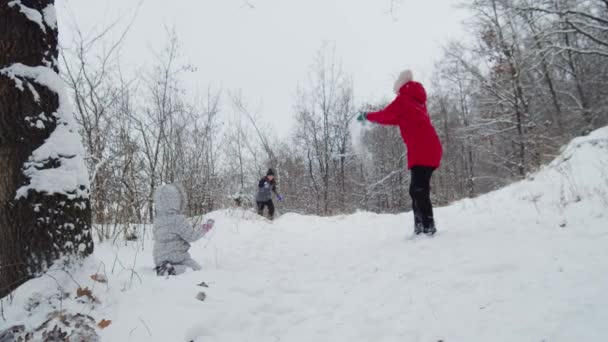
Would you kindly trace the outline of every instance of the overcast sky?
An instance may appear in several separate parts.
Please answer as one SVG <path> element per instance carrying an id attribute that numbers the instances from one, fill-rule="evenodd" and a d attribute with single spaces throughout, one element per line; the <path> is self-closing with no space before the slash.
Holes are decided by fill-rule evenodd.
<path id="1" fill-rule="evenodd" d="M 427 82 L 433 65 L 440 53 L 440 43 L 462 35 L 462 13 L 454 8 L 458 0 L 395 0 L 391 14 L 391 0 L 247 0 L 143 0 L 140 9 L 122 52 L 125 67 L 134 70 L 152 62 L 151 51 L 159 50 L 166 41 L 165 26 L 174 26 L 182 45 L 182 62 L 195 65 L 198 71 L 188 76 L 187 87 L 205 90 L 208 85 L 228 90 L 240 89 L 250 103 L 259 105 L 264 119 L 275 127 L 279 136 L 287 136 L 293 121 L 294 92 L 298 84 L 305 82 L 315 55 L 324 41 L 335 43 L 337 54 L 343 64 L 343 69 L 353 77 L 356 97 L 360 101 L 374 101 L 392 98 L 392 84 L 396 73 L 405 68 L 413 68 L 416 79 Z M 85 32 L 104 27 L 120 17 L 124 28 L 134 13 L 140 0 L 57 0 L 62 43 L 68 45 L 74 21 Z"/>

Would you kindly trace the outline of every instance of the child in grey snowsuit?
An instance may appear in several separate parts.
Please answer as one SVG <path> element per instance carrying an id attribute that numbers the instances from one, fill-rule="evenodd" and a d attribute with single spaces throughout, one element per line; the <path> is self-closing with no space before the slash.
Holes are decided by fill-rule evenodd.
<path id="1" fill-rule="evenodd" d="M 273 221 L 275 211 L 274 204 L 272 200 L 272 193 L 274 192 L 278 200 L 282 202 L 282 197 L 277 191 L 276 186 L 276 182 L 274 178 L 274 173 L 272 169 L 269 169 L 266 176 L 259 181 L 258 186 L 258 190 L 256 196 L 256 200 L 258 212 L 259 216 L 263 216 L 264 208 L 268 206 L 269 219 Z"/>
<path id="2" fill-rule="evenodd" d="M 191 243 L 203 237 L 213 226 L 213 222 L 211 219 L 199 227 L 193 227 L 188 221 L 184 213 L 187 206 L 187 198 L 181 189 L 177 186 L 172 184 L 168 184 L 157 189 L 154 195 L 156 210 L 156 215 L 153 232 L 154 236 L 153 257 L 158 275 L 176 275 L 185 272 L 188 267 L 196 271 L 202 268 L 195 260 L 193 260 L 188 252 Z"/>

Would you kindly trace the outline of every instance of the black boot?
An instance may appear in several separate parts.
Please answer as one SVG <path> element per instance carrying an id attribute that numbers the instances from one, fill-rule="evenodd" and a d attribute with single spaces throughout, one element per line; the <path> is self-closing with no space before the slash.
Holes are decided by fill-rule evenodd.
<path id="1" fill-rule="evenodd" d="M 418 235 L 422 233 L 423 231 L 423 226 L 422 222 L 415 222 L 414 231 L 415 234 Z"/>
<path id="2" fill-rule="evenodd" d="M 427 226 L 423 228 L 423 232 L 426 234 L 431 236 L 435 234 L 437 230 L 434 222 L 432 220 Z"/>
<path id="3" fill-rule="evenodd" d="M 422 218 L 419 212 L 418 213 L 418 209 L 414 203 L 413 205 L 413 212 L 415 224 L 414 227 L 414 233 L 417 235 L 421 234 L 423 231 L 423 225 Z"/>
<path id="4" fill-rule="evenodd" d="M 167 262 L 165 262 L 160 265 L 154 268 L 158 276 L 176 275 L 176 273 L 175 269 L 171 263 Z"/>

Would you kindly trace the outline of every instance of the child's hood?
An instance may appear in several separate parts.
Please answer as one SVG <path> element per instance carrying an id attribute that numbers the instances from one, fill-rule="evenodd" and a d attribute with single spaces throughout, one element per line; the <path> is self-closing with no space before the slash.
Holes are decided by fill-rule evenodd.
<path id="1" fill-rule="evenodd" d="M 414 81 L 410 81 L 402 86 L 400 90 L 400 94 L 407 96 L 413 99 L 417 102 L 421 104 L 425 104 L 427 100 L 427 95 L 425 90 L 422 84 L 418 82 Z"/>
<path id="2" fill-rule="evenodd" d="M 154 195 L 155 205 L 157 215 L 176 214 L 183 213 L 187 207 L 187 199 L 183 190 L 178 186 L 174 184 L 168 184 L 162 186 L 156 190 Z"/>
<path id="3" fill-rule="evenodd" d="M 410 97 L 416 101 L 423 104 L 426 103 L 427 95 L 425 90 L 421 83 L 414 81 L 413 76 L 413 72 L 409 69 L 401 72 L 396 80 L 394 84 L 394 92 L 397 94 L 405 95 Z"/>

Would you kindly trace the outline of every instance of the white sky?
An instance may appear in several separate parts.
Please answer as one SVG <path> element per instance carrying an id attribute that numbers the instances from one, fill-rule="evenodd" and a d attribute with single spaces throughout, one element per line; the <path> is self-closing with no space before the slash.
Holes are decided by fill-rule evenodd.
<path id="1" fill-rule="evenodd" d="M 165 26 L 174 26 L 182 46 L 182 62 L 195 65 L 198 70 L 187 79 L 188 87 L 205 90 L 208 85 L 227 90 L 241 90 L 248 102 L 259 107 L 263 118 L 275 127 L 277 135 L 285 137 L 290 133 L 294 115 L 293 107 L 295 90 L 298 84 L 305 82 L 315 55 L 325 40 L 335 43 L 338 57 L 342 60 L 344 71 L 353 76 L 356 98 L 360 101 L 374 101 L 391 98 L 394 75 L 404 68 L 412 68 L 417 80 L 428 81 L 433 64 L 440 56 L 440 43 L 462 35 L 461 22 L 464 14 L 453 7 L 459 0 L 394 0 L 394 12 L 390 14 L 391 0 L 247 0 L 255 8 L 249 8 L 244 0 L 143 0 L 140 10 L 122 51 L 125 67 L 134 70 L 152 62 L 151 51 L 158 50 L 166 43 Z M 74 20 L 84 32 L 105 27 L 120 17 L 124 28 L 141 0 L 56 0 L 62 43 L 69 43 Z M 226 102 L 222 109 L 231 110 Z"/>

